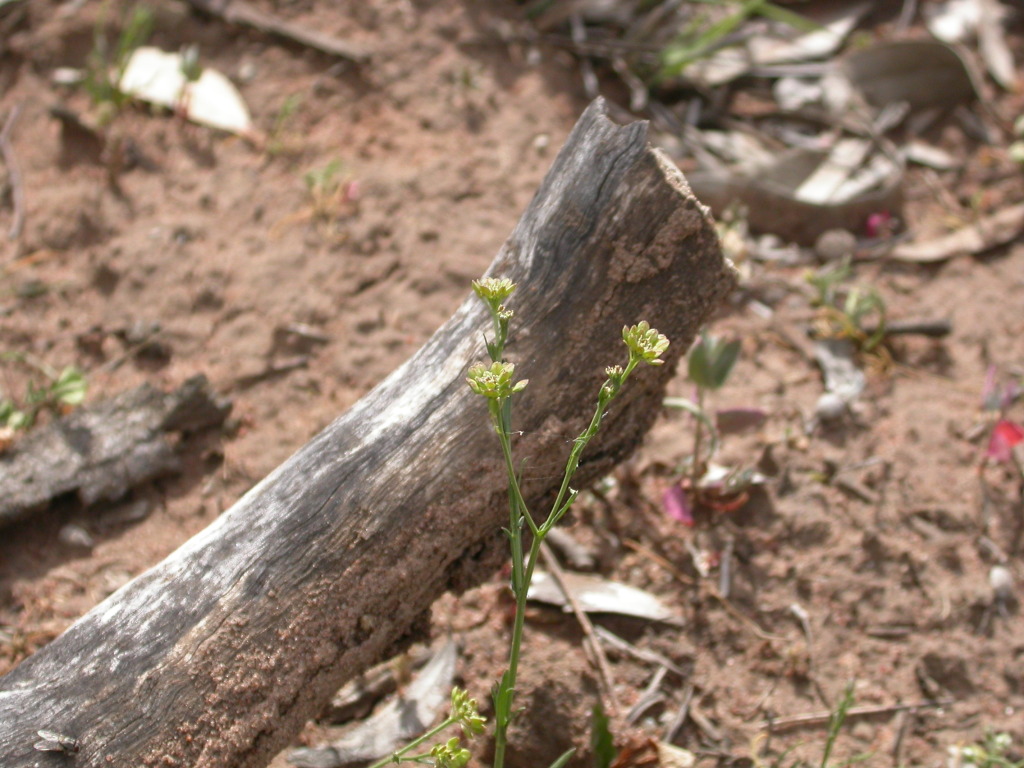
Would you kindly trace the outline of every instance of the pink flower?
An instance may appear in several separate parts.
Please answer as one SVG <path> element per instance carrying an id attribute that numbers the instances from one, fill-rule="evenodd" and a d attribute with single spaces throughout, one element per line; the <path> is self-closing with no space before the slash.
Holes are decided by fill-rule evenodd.
<path id="1" fill-rule="evenodd" d="M 1012 458 L 1012 451 L 1014 447 L 1024 441 L 1024 428 L 1017 424 L 1006 419 L 1001 419 L 994 425 L 986 452 L 986 457 L 1002 463 L 1009 463 Z"/>
<path id="2" fill-rule="evenodd" d="M 663 509 L 666 515 L 688 527 L 693 527 L 695 523 L 692 507 L 684 489 L 677 483 L 669 487 L 662 496 Z"/>

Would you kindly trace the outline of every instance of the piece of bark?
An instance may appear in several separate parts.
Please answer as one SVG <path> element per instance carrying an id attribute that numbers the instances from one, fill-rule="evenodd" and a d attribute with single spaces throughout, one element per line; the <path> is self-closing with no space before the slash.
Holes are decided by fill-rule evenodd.
<path id="1" fill-rule="evenodd" d="M 421 632 L 431 603 L 446 589 L 463 589 L 489 575 L 506 556 L 500 526 L 507 523 L 505 467 L 483 403 L 464 383 L 467 366 L 482 358 L 490 320 L 482 303 L 471 295 L 416 355 L 249 492 L 225 514 L 161 563 L 132 581 L 0 681 L 0 750 L 7 768 L 57 763 L 32 749 L 40 727 L 78 738 L 75 766 L 264 767 L 324 705 L 342 684 Z M 721 254 L 712 223 L 671 161 L 646 144 L 647 124 L 614 125 L 599 99 L 586 111 L 488 273 L 518 282 L 509 356 L 531 383 L 518 397 L 513 413 L 518 455 L 524 459 L 524 498 L 537 510 L 553 497 L 571 439 L 588 425 L 605 366 L 624 361 L 621 326 L 646 319 L 672 339 L 665 366 L 637 370 L 584 457 L 575 487 L 595 482 L 636 448 L 658 413 L 664 388 L 694 335 L 734 286 L 733 270 Z"/>
<path id="2" fill-rule="evenodd" d="M 230 411 L 230 404 L 212 394 L 206 376 L 199 375 L 188 380 L 177 391 L 165 394 L 146 384 L 95 404 L 80 408 L 28 434 L 0 458 L 0 527 L 19 521 L 63 495 L 74 493 L 84 505 L 122 498 L 134 487 L 180 469 L 180 460 L 167 432 L 190 432 L 222 423 Z"/>

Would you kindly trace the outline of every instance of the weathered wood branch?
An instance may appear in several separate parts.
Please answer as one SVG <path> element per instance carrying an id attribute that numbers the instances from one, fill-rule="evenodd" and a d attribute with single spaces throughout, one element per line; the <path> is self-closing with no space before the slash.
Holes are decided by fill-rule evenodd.
<path id="1" fill-rule="evenodd" d="M 169 432 L 190 432 L 222 424 L 230 411 L 232 403 L 213 394 L 204 375 L 188 379 L 177 391 L 165 394 L 145 384 L 93 405 L 85 406 L 30 433 L 0 458 L 0 527 L 16 522 L 45 507 L 59 496 L 74 493 L 84 505 L 120 499 L 137 485 L 180 470 L 180 458 L 168 436 Z"/>
<path id="2" fill-rule="evenodd" d="M 264 766 L 343 683 L 392 650 L 420 626 L 432 601 L 448 588 L 462 589 L 486 576 L 504 556 L 499 528 L 506 518 L 504 469 L 482 402 L 463 383 L 467 365 L 484 357 L 483 338 L 489 323 L 482 305 L 471 297 L 416 355 L 241 499 L 231 510 L 161 563 L 122 588 L 0 681 L 0 750 L 5 768 L 58 765 L 67 757 L 34 751 L 37 729 L 52 729 L 80 740 L 75 766 L 186 766 L 193 768 Z M 512 305 L 518 312 L 509 353 L 531 385 L 518 397 L 514 417 L 525 467 L 525 497 L 538 508 L 555 492 L 568 441 L 586 426 L 605 365 L 623 361 L 622 326 L 645 318 L 673 339 L 668 366 L 641 369 L 616 404 L 582 466 L 578 484 L 592 483 L 635 449 L 659 410 L 663 387 L 694 335 L 734 284 L 731 269 L 721 255 L 710 220 L 670 161 L 646 144 L 646 124 L 614 125 L 598 101 L 585 112 L 490 271 L 520 283 Z"/>

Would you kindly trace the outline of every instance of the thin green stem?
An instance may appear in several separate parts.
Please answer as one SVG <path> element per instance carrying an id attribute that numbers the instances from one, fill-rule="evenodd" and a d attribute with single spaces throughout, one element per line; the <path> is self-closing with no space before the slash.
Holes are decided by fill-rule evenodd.
<path id="1" fill-rule="evenodd" d="M 544 538 L 544 533 L 539 532 L 533 536 L 528 558 L 525 564 L 523 587 L 516 593 L 516 610 L 512 632 L 508 665 L 505 678 L 509 688 L 514 690 L 520 657 L 525 620 L 525 611 L 529 585 L 540 553 L 540 547 Z M 496 720 L 495 737 L 495 753 L 493 768 L 503 768 L 507 743 L 507 732 L 511 717 L 504 720 Z"/>
<path id="2" fill-rule="evenodd" d="M 493 427 L 498 435 L 508 478 L 509 506 L 509 535 L 512 558 L 512 588 L 516 603 L 507 667 L 494 691 L 495 749 L 493 768 L 504 768 L 508 739 L 508 729 L 514 715 L 513 704 L 525 622 L 525 611 L 529 588 L 545 536 L 571 507 L 578 493 L 569 487 L 586 446 L 597 433 L 610 402 L 618 393 L 630 374 L 642 360 L 654 365 L 662 363 L 657 357 L 668 347 L 668 340 L 645 322 L 623 330 L 623 338 L 630 351 L 627 367 L 613 366 L 606 369 L 608 377 L 599 392 L 597 406 L 589 425 L 575 440 L 566 464 L 561 485 L 545 522 L 539 526 L 534 520 L 523 497 L 513 461 L 511 443 L 511 394 L 525 387 L 525 382 L 511 386 L 512 365 L 503 366 L 501 359 L 507 335 L 507 321 L 511 315 L 498 307 L 493 284 L 473 284 L 490 307 L 496 339 L 486 345 L 493 362 L 491 376 L 497 378 L 497 384 L 486 380 L 482 367 L 471 369 L 477 375 L 469 381 L 474 390 L 489 397 L 489 409 Z M 523 555 L 523 524 L 528 526 L 532 537 L 528 556 Z"/>
<path id="3" fill-rule="evenodd" d="M 562 484 L 546 521 L 538 527 L 528 512 L 515 476 L 509 439 L 510 426 L 502 421 L 497 429 L 506 463 L 512 500 L 512 526 L 511 535 L 513 559 L 513 580 L 516 602 L 516 611 L 513 625 L 508 666 L 502 681 L 504 691 L 514 691 L 520 657 L 525 618 L 525 610 L 529 587 L 545 536 L 572 505 L 576 495 L 569 487 L 583 451 L 598 431 L 607 407 L 639 361 L 631 357 L 617 387 L 610 389 L 603 387 L 598 399 L 598 405 L 587 429 L 576 439 L 565 468 Z M 495 753 L 493 768 L 503 768 L 507 744 L 507 731 L 513 710 L 509 707 L 495 719 Z M 516 509 L 521 510 L 533 534 L 529 554 L 524 564 L 522 558 L 521 518 L 516 517 Z"/>
<path id="4" fill-rule="evenodd" d="M 704 474 L 704 463 L 701 457 L 702 444 L 703 440 L 703 428 L 704 420 L 697 417 L 695 426 L 693 455 L 691 467 L 691 488 L 695 492 L 698 487 L 698 482 Z M 697 409 L 699 413 L 704 414 L 704 396 L 705 392 L 703 387 L 697 386 Z"/>
<path id="5" fill-rule="evenodd" d="M 618 390 L 607 392 L 602 388 L 597 407 L 590 423 L 586 430 L 577 437 L 566 465 L 562 483 L 547 521 L 540 528 L 545 532 L 550 529 L 567 510 L 568 506 L 563 507 L 563 503 L 568 492 L 570 483 L 578 468 L 580 458 L 584 449 L 598 431 L 608 405 L 617 393 Z M 621 378 L 620 389 L 639 362 L 631 356 Z"/>
<path id="6" fill-rule="evenodd" d="M 509 435 L 505 424 L 500 424 L 499 435 L 507 472 L 510 492 L 519 508 L 520 513 L 534 535 L 538 533 L 538 527 L 530 514 L 522 495 L 516 475 L 511 450 Z"/>
<path id="7" fill-rule="evenodd" d="M 505 459 L 508 479 L 509 511 L 510 516 L 509 529 L 510 546 L 512 557 L 512 582 L 514 591 L 518 594 L 523 588 L 522 531 L 521 521 L 524 517 L 531 522 L 531 531 L 535 528 L 522 496 L 513 466 L 509 435 L 511 431 L 509 407 L 505 406 L 508 401 L 500 402 L 494 401 L 491 410 L 492 419 L 499 437 Z"/>
<path id="8" fill-rule="evenodd" d="M 398 764 L 404 761 L 413 761 L 424 756 L 424 754 L 402 759 L 404 755 L 416 747 L 458 722 L 458 718 L 450 717 L 443 722 L 414 740 L 399 750 L 371 765 L 369 768 L 379 768 L 391 764 Z"/>

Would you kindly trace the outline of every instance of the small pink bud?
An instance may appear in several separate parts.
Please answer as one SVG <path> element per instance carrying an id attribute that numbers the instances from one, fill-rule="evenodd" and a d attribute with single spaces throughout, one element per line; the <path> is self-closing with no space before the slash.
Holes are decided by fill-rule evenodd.
<path id="1" fill-rule="evenodd" d="M 1013 448 L 1024 440 L 1024 428 L 1017 424 L 1006 419 L 1000 419 L 993 428 L 986 452 L 986 457 L 1002 463 L 1007 463 L 1011 461 Z"/>
<path id="2" fill-rule="evenodd" d="M 692 507 L 684 489 L 678 484 L 673 484 L 664 493 L 662 499 L 663 509 L 666 515 L 688 527 L 693 527 L 695 523 Z"/>
<path id="3" fill-rule="evenodd" d="M 887 236 L 891 234 L 892 216 L 888 211 L 881 211 L 869 215 L 867 219 L 865 228 L 868 237 L 877 238 Z"/>

